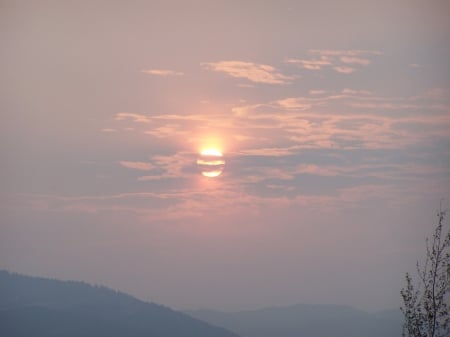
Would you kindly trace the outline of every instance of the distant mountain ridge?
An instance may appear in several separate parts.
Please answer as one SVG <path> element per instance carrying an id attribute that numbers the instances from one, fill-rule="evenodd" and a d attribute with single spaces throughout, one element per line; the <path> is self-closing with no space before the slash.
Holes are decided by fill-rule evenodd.
<path id="1" fill-rule="evenodd" d="M 82 282 L 53 280 L 42 278 L 24 276 L 0 270 L 0 336 L 29 337 L 158 337 L 239 337 L 237 334 L 193 318 L 187 315 L 157 304 L 144 302 L 125 294 L 104 287 L 92 286 Z"/>
<path id="2" fill-rule="evenodd" d="M 400 310 L 392 310 L 371 314 L 348 306 L 328 305 L 317 305 L 302 304 L 286 307 L 274 307 L 251 311 L 231 312 L 224 312 L 209 310 L 184 311 L 193 317 L 230 330 L 235 332 L 243 337 L 299 337 L 303 336 L 312 337 L 401 337 L 402 315 Z"/>

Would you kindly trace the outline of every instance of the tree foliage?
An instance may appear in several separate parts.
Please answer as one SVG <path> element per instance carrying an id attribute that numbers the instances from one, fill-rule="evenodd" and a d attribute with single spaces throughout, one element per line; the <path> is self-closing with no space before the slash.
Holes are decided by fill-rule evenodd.
<path id="1" fill-rule="evenodd" d="M 442 208 L 438 212 L 438 222 L 433 235 L 432 240 L 426 239 L 426 259 L 422 266 L 417 262 L 418 281 L 419 285 L 415 286 L 412 278 L 407 272 L 406 276 L 406 287 L 401 290 L 404 305 L 401 309 L 404 315 L 403 336 L 414 337 L 450 337 L 450 230 L 445 235 L 444 224 L 446 213 Z"/>

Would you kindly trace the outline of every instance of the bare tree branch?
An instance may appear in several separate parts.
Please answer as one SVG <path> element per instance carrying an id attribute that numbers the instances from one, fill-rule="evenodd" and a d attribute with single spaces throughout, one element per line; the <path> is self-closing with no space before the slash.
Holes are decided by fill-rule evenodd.
<path id="1" fill-rule="evenodd" d="M 431 242 L 427 237 L 426 244 L 426 259 L 422 267 L 417 262 L 417 269 L 419 284 L 415 287 L 411 277 L 407 272 L 406 277 L 406 287 L 401 290 L 404 305 L 401 309 L 405 318 L 403 328 L 403 337 L 450 337 L 450 232 L 448 229 L 446 234 L 443 233 L 446 212 L 441 206 L 437 214 L 438 218 L 438 223 L 436 227 Z"/>

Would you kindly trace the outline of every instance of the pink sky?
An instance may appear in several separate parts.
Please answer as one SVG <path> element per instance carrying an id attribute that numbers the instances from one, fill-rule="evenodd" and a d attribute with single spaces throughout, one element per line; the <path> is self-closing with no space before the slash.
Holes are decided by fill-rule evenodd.
<path id="1" fill-rule="evenodd" d="M 312 2 L 300 1 L 151 1 L 147 2 L 95 1 L 3 1 L 0 7 L 2 58 L 0 146 L 2 161 L 0 173 L 0 268 L 22 273 L 103 284 L 147 300 L 182 309 L 210 308 L 232 310 L 299 303 L 347 304 L 371 311 L 398 307 L 405 271 L 413 272 L 416 260 L 423 256 L 426 235 L 430 236 L 441 197 L 448 206 L 450 198 L 450 7 L 447 1 L 325 1 Z M 204 177 L 196 163 L 201 149 L 214 147 L 224 152 L 224 172 L 217 178 Z"/>

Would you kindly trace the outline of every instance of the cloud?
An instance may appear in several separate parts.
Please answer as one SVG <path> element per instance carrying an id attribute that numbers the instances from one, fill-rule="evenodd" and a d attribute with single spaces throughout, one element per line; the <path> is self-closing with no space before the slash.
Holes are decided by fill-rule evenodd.
<path id="1" fill-rule="evenodd" d="M 297 147 L 280 147 L 276 148 L 254 148 L 243 150 L 242 150 L 238 153 L 245 156 L 250 156 L 281 157 L 291 155 L 295 152 L 296 148 Z"/>
<path id="2" fill-rule="evenodd" d="M 361 67 L 370 65 L 372 61 L 369 57 L 383 54 L 379 51 L 361 50 L 309 50 L 308 53 L 314 57 L 310 59 L 304 58 L 297 59 L 293 58 L 286 59 L 285 63 L 294 64 L 303 69 L 310 70 L 322 70 L 331 68 L 340 73 L 345 74 L 349 74 L 357 70 L 355 67 L 349 67 L 348 64 Z"/>
<path id="3" fill-rule="evenodd" d="M 270 84 L 285 84 L 290 83 L 293 79 L 293 77 L 287 76 L 280 73 L 273 67 L 269 65 L 255 63 L 251 62 L 235 61 L 219 61 L 221 62 L 203 63 L 201 64 L 205 69 L 217 72 L 221 72 L 225 73 L 229 76 L 237 78 L 244 78 L 252 82 Z"/>
<path id="4" fill-rule="evenodd" d="M 309 90 L 308 94 L 309 93 L 311 95 L 322 95 L 327 93 L 327 91 L 325 90 Z"/>
<path id="5" fill-rule="evenodd" d="M 316 59 L 312 60 L 298 59 L 289 59 L 285 62 L 295 64 L 305 69 L 312 70 L 320 70 L 325 66 L 329 66 L 333 63 L 331 63 L 331 59 L 325 56 L 321 57 L 322 58 L 318 60 Z"/>
<path id="6" fill-rule="evenodd" d="M 145 131 L 145 134 L 151 135 L 156 137 L 159 138 L 166 138 L 172 136 L 170 135 L 179 134 L 177 135 L 183 134 L 187 134 L 187 131 L 183 131 L 180 125 L 178 124 L 165 124 L 161 126 L 156 126 L 154 127 L 150 130 Z"/>
<path id="7" fill-rule="evenodd" d="M 145 115 L 134 113 L 124 112 L 120 112 L 122 113 L 117 113 L 115 116 L 115 120 L 119 121 L 126 120 L 132 120 L 133 122 L 144 123 L 149 123 L 150 121 L 150 117 Z"/>
<path id="8" fill-rule="evenodd" d="M 150 163 L 144 162 L 136 162 L 124 161 L 120 161 L 119 164 L 124 167 L 137 170 L 148 171 L 150 170 L 155 167 Z"/>
<path id="9" fill-rule="evenodd" d="M 369 91 L 365 90 L 358 90 L 347 88 L 344 89 L 340 92 L 345 95 L 371 95 L 373 94 Z"/>
<path id="10" fill-rule="evenodd" d="M 197 169 L 195 161 L 195 157 L 196 157 L 194 153 L 184 152 L 181 151 L 171 155 L 155 155 L 150 158 L 152 162 L 151 167 L 157 169 L 161 172 L 157 174 L 148 175 L 144 176 L 138 178 L 139 181 L 150 181 L 154 180 L 175 179 L 179 179 L 191 175 L 193 171 Z"/>
<path id="11" fill-rule="evenodd" d="M 351 88 L 345 88 L 337 92 L 313 91 L 309 96 L 287 97 L 271 101 L 256 103 L 247 101 L 242 104 L 231 105 L 228 111 L 212 114 L 172 114 L 151 116 L 128 113 L 122 113 L 115 117 L 123 122 L 138 121 L 149 123 L 151 127 L 137 130 L 152 137 L 175 144 L 186 151 L 197 151 L 199 146 L 204 143 L 207 133 L 212 129 L 226 141 L 228 148 L 239 147 L 239 153 L 247 155 L 277 156 L 292 153 L 304 149 L 364 149 L 388 149 L 402 147 L 420 142 L 424 134 L 413 131 L 421 120 L 431 122 L 433 126 L 448 124 L 445 118 L 438 117 L 449 112 L 449 107 L 442 103 L 438 110 L 439 99 L 443 99 L 441 90 L 433 90 L 431 94 L 412 97 L 381 97 L 368 90 Z M 178 167 L 175 163 L 168 165 L 151 161 L 156 167 Z M 435 121 L 427 112 L 432 111 L 437 116 Z M 433 134 L 441 137 L 443 131 L 439 128 L 439 134 Z M 394 117 L 391 110 L 399 110 Z M 333 111 L 343 111 L 339 115 Z M 433 98 L 432 105 L 429 97 Z M 175 177 L 176 173 L 169 175 Z"/>
<path id="12" fill-rule="evenodd" d="M 248 96 L 244 102 L 238 99 L 226 109 L 212 113 L 179 113 L 155 115 L 145 115 L 130 113 L 121 113 L 116 116 L 121 125 L 117 127 L 116 137 L 129 137 L 130 133 L 122 132 L 127 123 L 146 122 L 142 129 L 136 128 L 136 132 L 157 138 L 158 144 L 169 142 L 179 151 L 171 154 L 160 148 L 153 147 L 149 162 L 120 162 L 122 166 L 143 172 L 134 183 L 151 187 L 153 191 L 173 191 L 195 181 L 200 172 L 196 164 L 198 144 L 204 144 L 205 132 L 212 130 L 222 136 L 227 147 L 225 154 L 227 163 L 223 174 L 216 182 L 225 181 L 230 190 L 240 185 L 243 195 L 263 204 L 269 197 L 273 201 L 288 197 L 287 203 L 305 201 L 299 197 L 309 198 L 320 184 L 317 180 L 322 177 L 331 183 L 322 193 L 330 200 L 359 184 L 372 184 L 378 180 L 382 181 L 403 180 L 417 181 L 420 173 L 418 169 L 407 167 L 405 163 L 397 166 L 373 165 L 385 155 L 394 152 L 401 156 L 420 144 L 424 146 L 434 139 L 440 139 L 445 143 L 450 137 L 446 131 L 450 126 L 448 110 L 431 110 L 435 104 L 445 104 L 445 90 L 436 89 L 411 97 L 392 97 L 380 96 L 363 88 L 345 88 L 338 90 L 312 90 L 306 95 L 256 101 Z M 200 216 L 203 211 L 204 196 L 195 195 L 196 200 L 187 200 L 188 191 L 184 190 L 175 198 L 183 200 L 170 207 L 179 217 L 185 215 Z M 372 161 L 366 162 L 364 156 L 373 156 Z M 335 186 L 334 178 L 343 182 Z M 214 99 L 209 99 L 210 105 L 215 106 Z M 364 151 L 368 155 L 361 156 L 359 151 Z"/>
<path id="13" fill-rule="evenodd" d="M 420 106 L 415 104 L 404 103 L 390 102 L 368 102 L 364 103 L 358 102 L 352 102 L 354 103 L 350 103 L 350 106 L 357 108 L 373 109 L 390 110 L 412 109 L 416 109 L 420 108 Z"/>
<path id="14" fill-rule="evenodd" d="M 115 132 L 118 130 L 111 128 L 105 128 L 101 129 L 101 132 Z"/>
<path id="15" fill-rule="evenodd" d="M 277 101 L 278 105 L 284 108 L 290 109 L 305 110 L 310 109 L 312 105 L 311 105 L 310 101 L 307 100 L 302 98 L 285 98 L 287 99 L 282 99 Z"/>
<path id="16" fill-rule="evenodd" d="M 336 72 L 344 74 L 350 74 L 354 72 L 355 70 L 355 69 L 350 67 L 344 66 L 337 66 L 333 68 Z"/>
<path id="17" fill-rule="evenodd" d="M 317 175 L 322 176 L 336 176 L 337 174 L 336 170 L 331 169 L 326 167 L 322 167 L 314 164 L 302 164 L 297 168 L 296 173 L 305 174 Z"/>
<path id="18" fill-rule="evenodd" d="M 254 85 L 245 83 L 246 84 L 242 83 L 237 84 L 238 87 L 247 88 L 252 88 L 256 87 Z"/>
<path id="19" fill-rule="evenodd" d="M 323 56 L 351 56 L 370 55 L 382 55 L 382 51 L 372 50 L 328 50 L 312 49 L 308 51 L 311 54 Z"/>
<path id="20" fill-rule="evenodd" d="M 364 65 L 366 66 L 370 64 L 372 62 L 368 59 L 356 57 L 343 56 L 339 59 L 344 63 L 351 64 L 355 64 Z"/>
<path id="21" fill-rule="evenodd" d="M 174 76 L 181 76 L 185 73 L 176 71 L 164 69 L 149 69 L 140 71 L 146 74 L 152 75 L 165 77 Z"/>
<path id="22" fill-rule="evenodd" d="M 432 99 L 438 99 L 449 98 L 450 96 L 450 88 L 442 88 L 436 87 L 428 90 L 424 95 L 426 97 Z"/>

